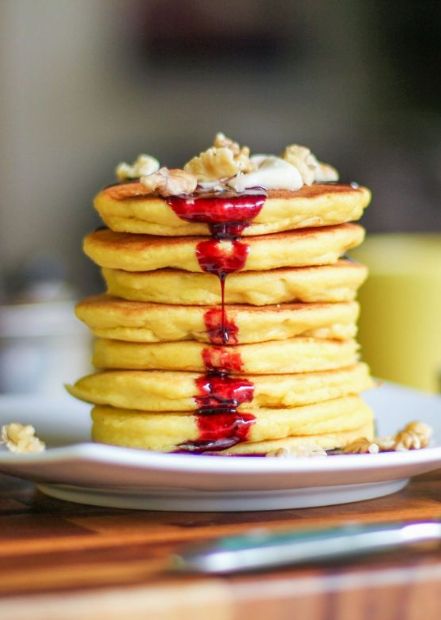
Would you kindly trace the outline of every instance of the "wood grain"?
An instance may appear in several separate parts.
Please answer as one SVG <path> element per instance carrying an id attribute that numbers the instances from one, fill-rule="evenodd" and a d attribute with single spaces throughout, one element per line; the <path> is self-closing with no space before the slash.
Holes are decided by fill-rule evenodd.
<path id="1" fill-rule="evenodd" d="M 0 474 L 0 620 L 59 620 L 131 618 L 175 619 L 208 620 L 237 620 L 245 615 L 255 620 L 273 620 L 299 618 L 310 620 L 364 620 L 369 619 L 428 620 L 441 618 L 441 554 L 437 548 L 402 551 L 372 558 L 324 566 L 314 566 L 227 577 L 176 576 L 166 569 L 168 558 L 181 544 L 195 540 L 202 541 L 216 536 L 242 533 L 253 528 L 267 527 L 275 530 L 350 522 L 374 522 L 441 518 L 441 470 L 416 479 L 400 493 L 381 499 L 335 507 L 256 513 L 163 513 L 132 511 L 83 506 L 48 498 L 36 491 L 32 484 Z"/>

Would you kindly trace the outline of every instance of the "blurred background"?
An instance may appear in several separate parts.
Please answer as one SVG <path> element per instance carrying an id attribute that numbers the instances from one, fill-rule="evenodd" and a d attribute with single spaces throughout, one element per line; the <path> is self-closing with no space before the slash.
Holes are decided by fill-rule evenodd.
<path id="1" fill-rule="evenodd" d="M 218 2 L 195 0 L 3 0 L 0 4 L 1 162 L 0 291 L 3 307 L 0 334 L 4 341 L 24 335 L 56 337 L 60 348 L 51 362 L 57 366 L 60 351 L 68 349 L 75 364 L 84 365 L 81 327 L 69 320 L 71 299 L 101 289 L 98 270 L 81 255 L 81 237 L 99 224 L 90 203 L 99 187 L 114 181 L 113 169 L 120 160 L 132 161 L 140 152 L 150 153 L 169 165 L 179 165 L 210 144 L 216 131 L 222 131 L 258 152 L 279 152 L 288 142 L 308 145 L 319 158 L 335 165 L 345 181 L 359 181 L 373 189 L 374 199 L 363 222 L 369 233 L 431 232 L 432 242 L 429 289 L 441 284 L 440 238 L 432 234 L 441 230 L 441 85 L 440 74 L 441 1 L 422 0 L 391 2 L 384 0 L 225 0 Z M 372 308 L 362 322 L 362 340 L 372 342 L 378 319 L 372 314 L 388 293 L 381 289 Z M 25 359 L 23 345 L 19 353 L 10 351 L 0 364 L 0 390 L 9 390 L 11 378 L 6 379 L 15 359 Z M 38 316 L 25 305 L 43 301 L 53 307 Z M 410 302 L 403 300 L 391 313 L 394 324 Z M 429 382 L 402 381 L 435 390 L 435 371 Z M 402 374 L 394 375 L 378 366 L 383 376 L 400 380 Z M 433 302 L 439 319 L 441 308 L 438 295 Z M 28 347 L 29 369 L 37 360 Z M 430 329 L 441 332 L 440 321 Z M 375 354 L 368 353 L 376 371 Z M 403 325 L 397 338 L 410 328 Z M 11 304 L 23 301 L 19 310 Z M 423 312 L 424 293 L 419 308 Z"/>

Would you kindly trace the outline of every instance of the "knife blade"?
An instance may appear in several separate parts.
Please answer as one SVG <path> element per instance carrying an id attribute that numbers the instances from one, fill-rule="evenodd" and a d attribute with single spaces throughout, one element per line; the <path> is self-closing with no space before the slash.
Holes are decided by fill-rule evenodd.
<path id="1" fill-rule="evenodd" d="M 381 524 L 369 525 L 352 524 L 324 529 L 311 529 L 275 532 L 264 530 L 257 530 L 244 535 L 220 538 L 204 544 L 187 546 L 171 557 L 170 566 L 175 571 L 214 574 L 226 574 L 244 571 L 268 569 L 314 562 L 325 562 L 386 551 L 413 544 L 441 540 L 441 523 L 434 521 L 425 522 Z"/>

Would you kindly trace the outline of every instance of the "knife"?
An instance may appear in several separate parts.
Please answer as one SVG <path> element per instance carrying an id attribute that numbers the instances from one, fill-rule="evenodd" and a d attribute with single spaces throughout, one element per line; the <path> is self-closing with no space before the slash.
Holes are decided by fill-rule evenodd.
<path id="1" fill-rule="evenodd" d="M 170 567 L 181 572 L 194 572 L 210 574 L 226 574 L 238 572 L 299 565 L 305 563 L 324 562 L 385 551 L 412 544 L 441 540 L 441 522 L 430 521 L 424 522 L 365 525 L 351 524 L 333 528 L 287 531 L 276 533 L 265 530 L 257 530 L 244 535 L 214 539 L 209 543 L 187 546 L 171 557 Z"/>

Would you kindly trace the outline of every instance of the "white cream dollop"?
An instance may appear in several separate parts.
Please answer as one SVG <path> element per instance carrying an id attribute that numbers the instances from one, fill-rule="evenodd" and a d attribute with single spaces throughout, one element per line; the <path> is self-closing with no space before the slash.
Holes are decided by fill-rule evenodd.
<path id="1" fill-rule="evenodd" d="M 254 170 L 248 173 L 240 173 L 227 181 L 227 185 L 231 187 L 238 192 L 242 192 L 249 188 L 256 187 L 262 187 L 266 189 L 284 189 L 294 191 L 299 190 L 303 185 L 303 179 L 298 169 L 289 163 L 278 157 L 267 155 L 254 155 L 250 159 L 255 168 Z"/>

